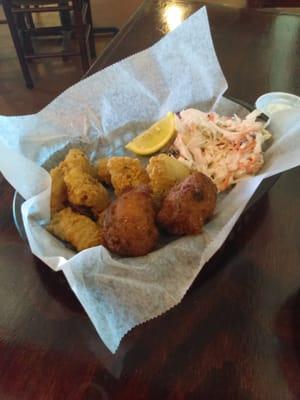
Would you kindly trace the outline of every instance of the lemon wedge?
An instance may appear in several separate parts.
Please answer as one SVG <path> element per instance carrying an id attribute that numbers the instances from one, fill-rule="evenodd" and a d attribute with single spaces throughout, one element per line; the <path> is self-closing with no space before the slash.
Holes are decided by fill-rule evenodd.
<path id="1" fill-rule="evenodd" d="M 166 145 L 170 141 L 173 136 L 175 132 L 175 118 L 173 113 L 169 112 L 166 117 L 165 117 L 154 124 L 148 129 L 139 135 L 127 144 L 125 148 L 139 155 L 149 155 L 154 153 L 158 151 Z"/>

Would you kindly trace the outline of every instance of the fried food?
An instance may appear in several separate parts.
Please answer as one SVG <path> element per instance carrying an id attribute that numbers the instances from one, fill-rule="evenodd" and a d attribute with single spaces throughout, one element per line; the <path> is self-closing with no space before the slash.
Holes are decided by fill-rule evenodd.
<path id="1" fill-rule="evenodd" d="M 64 177 L 62 169 L 59 166 L 54 168 L 50 171 L 51 179 L 52 179 L 51 192 L 51 198 L 50 202 L 51 214 L 52 215 L 66 207 L 68 199 L 67 196 L 67 190 L 66 185 L 64 181 Z"/>
<path id="2" fill-rule="evenodd" d="M 105 214 L 106 210 L 102 211 L 98 216 L 97 221 L 97 223 L 102 229 L 103 227 L 105 216 Z"/>
<path id="3" fill-rule="evenodd" d="M 154 249 L 158 239 L 159 234 L 155 222 L 155 214 L 151 195 L 147 187 L 133 189 L 124 193 L 113 202 L 104 213 L 103 228 L 103 233 L 104 245 L 111 251 L 122 256 L 142 256 L 147 254 Z"/>
<path id="4" fill-rule="evenodd" d="M 68 173 L 69 172 L 73 169 L 75 168 L 91 175 L 95 177 L 96 172 L 94 168 L 90 163 L 86 155 L 82 150 L 75 148 L 70 150 L 64 160 L 60 165 L 61 168 L 64 174 Z"/>
<path id="5" fill-rule="evenodd" d="M 201 232 L 204 224 L 213 214 L 216 205 L 217 193 L 217 188 L 210 178 L 199 172 L 196 172 L 189 176 L 182 182 L 172 188 L 166 197 L 163 202 L 162 207 L 157 216 L 157 221 L 160 226 L 170 234 L 179 235 L 197 234 Z"/>
<path id="6" fill-rule="evenodd" d="M 86 216 L 94 221 L 97 221 L 98 215 L 98 213 L 92 209 L 88 207 L 76 205 L 71 203 L 69 203 L 69 205 L 73 211 L 82 215 Z"/>
<path id="7" fill-rule="evenodd" d="M 52 179 L 51 206 L 51 220 L 47 229 L 55 236 L 70 243 L 78 251 L 102 244 L 110 251 L 121 256 L 134 257 L 146 255 L 154 249 L 158 241 L 159 235 L 158 226 L 172 234 L 179 235 L 196 234 L 201 232 L 203 225 L 213 214 L 216 204 L 217 190 L 213 182 L 206 176 L 199 172 L 192 173 L 190 168 L 166 153 L 151 157 L 146 170 L 137 158 L 123 157 L 101 158 L 93 168 L 86 156 L 80 149 L 71 149 L 59 166 L 50 171 Z M 105 184 L 113 186 L 117 198 L 111 205 L 108 192 L 99 180 Z M 156 217 L 156 211 L 159 205 L 161 209 Z"/>
<path id="8" fill-rule="evenodd" d="M 69 172 L 65 174 L 64 179 L 67 187 L 68 197 L 69 201 L 75 205 L 89 207 L 93 209 L 93 212 L 97 214 L 104 210 L 109 204 L 109 196 L 107 191 L 102 184 L 86 172 L 82 172 L 82 170 L 77 168 L 72 168 Z"/>
<path id="9" fill-rule="evenodd" d="M 171 157 L 166 154 L 161 154 L 150 158 L 149 162 L 146 168 L 150 179 L 150 184 L 153 194 L 156 203 L 160 203 L 161 201 L 167 194 L 172 187 L 177 184 L 184 180 L 190 173 L 190 169 L 182 163 Z"/>
<path id="10" fill-rule="evenodd" d="M 116 196 L 120 195 L 126 190 L 134 188 L 144 184 L 148 184 L 149 178 L 145 170 L 138 159 L 134 159 L 129 157 L 113 157 L 109 159 L 107 166 L 111 177 L 111 181 L 115 191 Z"/>
<path id="11" fill-rule="evenodd" d="M 94 222 L 87 217 L 79 214 L 73 211 L 68 207 L 55 214 L 52 218 L 50 223 L 47 227 L 48 231 L 60 239 L 71 243 L 77 251 L 79 251 L 102 244 L 102 232 L 100 227 Z"/>
<path id="12" fill-rule="evenodd" d="M 101 158 L 103 159 L 99 159 L 96 163 L 97 174 L 100 181 L 108 185 L 111 185 L 111 177 L 110 173 L 108 169 L 108 164 L 109 158 Z"/>

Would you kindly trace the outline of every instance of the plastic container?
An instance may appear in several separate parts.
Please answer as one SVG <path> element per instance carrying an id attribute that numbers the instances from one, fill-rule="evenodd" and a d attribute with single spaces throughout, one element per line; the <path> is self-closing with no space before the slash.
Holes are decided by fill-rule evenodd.
<path id="1" fill-rule="evenodd" d="M 258 110 L 262 112 L 269 117 L 275 113 L 282 110 L 289 109 L 296 107 L 300 107 L 300 97 L 292 94 L 281 92 L 271 92 L 263 95 L 259 97 L 256 101 L 255 105 Z"/>

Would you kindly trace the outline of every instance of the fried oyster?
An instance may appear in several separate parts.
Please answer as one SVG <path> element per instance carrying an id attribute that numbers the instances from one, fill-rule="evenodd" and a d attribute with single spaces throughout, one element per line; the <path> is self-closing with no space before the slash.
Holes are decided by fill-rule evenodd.
<path id="1" fill-rule="evenodd" d="M 108 170 L 111 177 L 111 182 L 117 196 L 121 195 L 125 190 L 132 189 L 141 185 L 149 183 L 149 178 L 146 171 L 138 159 L 127 157 L 113 157 L 109 159 L 107 164 Z"/>
<path id="2" fill-rule="evenodd" d="M 71 243 L 74 248 L 79 251 L 95 246 L 103 244 L 102 231 L 98 224 L 85 216 L 75 212 L 69 207 L 60 211 L 53 216 L 47 228 L 49 232 L 60 239 Z"/>
<path id="3" fill-rule="evenodd" d="M 186 178 L 190 173 L 190 169 L 182 163 L 178 161 L 174 158 L 165 154 L 159 154 L 159 155 L 151 157 L 148 164 L 146 169 L 150 179 L 150 184 L 155 202 L 159 204 L 167 194 L 172 187 Z"/>
<path id="4" fill-rule="evenodd" d="M 64 175 L 62 169 L 58 166 L 57 166 L 50 171 L 51 179 L 51 197 L 50 201 L 51 215 L 52 215 L 66 207 L 68 199 L 67 194 L 67 189 L 66 185 L 64 181 Z"/>
<path id="5" fill-rule="evenodd" d="M 78 206 L 84 206 L 92 208 L 94 213 L 98 214 L 102 211 L 108 206 L 109 202 L 109 196 L 107 191 L 101 183 L 87 173 L 77 168 L 74 168 L 65 174 L 64 179 L 67 188 L 68 198 L 71 203 Z"/>

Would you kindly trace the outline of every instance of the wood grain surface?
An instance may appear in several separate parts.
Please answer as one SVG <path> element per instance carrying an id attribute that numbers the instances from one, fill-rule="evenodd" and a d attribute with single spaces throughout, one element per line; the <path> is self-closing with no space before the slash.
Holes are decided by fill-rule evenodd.
<path id="1" fill-rule="evenodd" d="M 266 195 L 241 218 L 230 239 L 202 271 L 180 305 L 158 318 L 134 329 L 125 338 L 116 354 L 112 355 L 105 347 L 61 274 L 53 272 L 34 257 L 26 244 L 20 239 L 13 223 L 12 210 L 13 190 L 0 175 L 0 399 L 4 400 L 163 399 L 194 399 L 289 400 L 300 398 L 300 252 L 299 248 L 300 226 L 300 168 L 283 174 Z M 300 94 L 300 18 L 296 16 L 209 6 L 208 11 L 217 53 L 229 84 L 228 94 L 252 103 L 260 94 L 272 90 L 280 90 Z M 167 32 L 162 16 L 170 1 L 147 1 L 94 66 L 90 74 L 122 58 L 149 46 Z M 201 6 L 200 2 L 186 1 L 181 3 L 185 18 Z"/>

